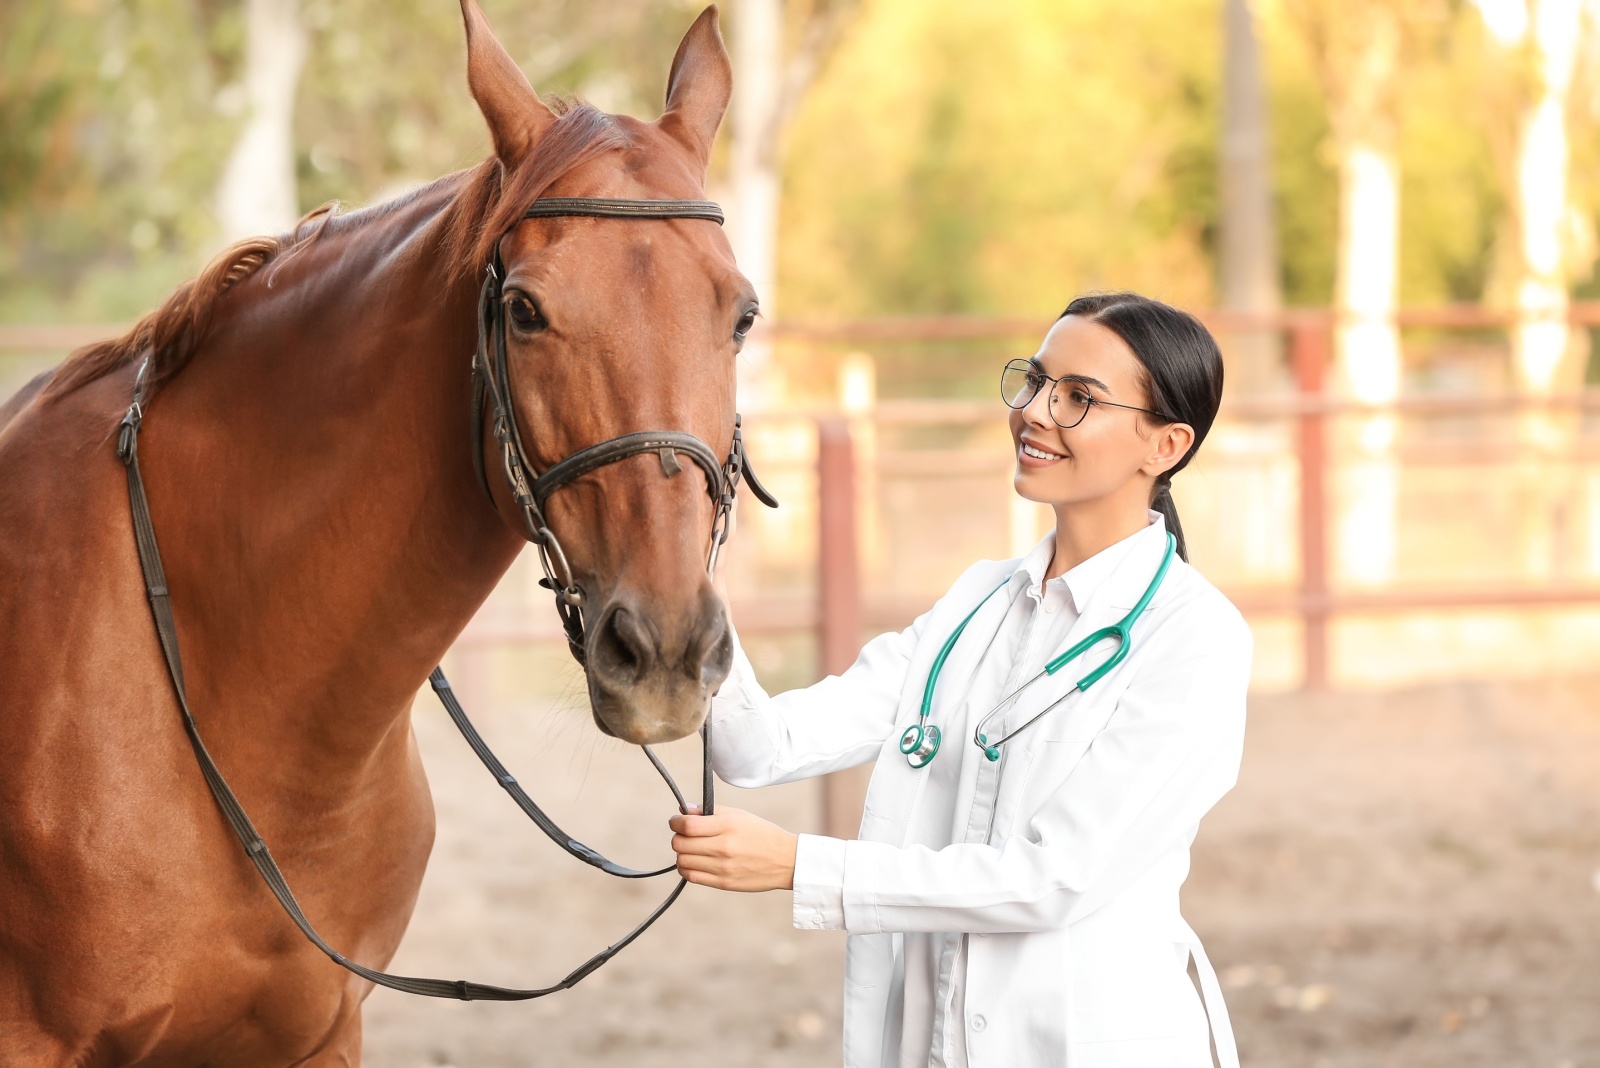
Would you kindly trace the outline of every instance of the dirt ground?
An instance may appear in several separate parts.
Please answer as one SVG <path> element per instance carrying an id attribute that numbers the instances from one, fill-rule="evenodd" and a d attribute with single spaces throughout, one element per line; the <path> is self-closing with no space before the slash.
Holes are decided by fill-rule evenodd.
<path id="1" fill-rule="evenodd" d="M 1461 684 L 1395 693 L 1255 698 L 1241 784 L 1202 825 L 1184 908 L 1224 979 L 1244 1061 L 1249 1068 L 1408 1066 L 1582 1068 L 1600 1063 L 1600 678 L 1522 684 Z M 842 935 L 791 930 L 786 894 L 724 895 L 691 887 L 674 910 L 630 949 L 575 990 L 521 1006 L 429 1002 L 377 990 L 367 1003 L 367 1064 L 376 1068 L 671 1065 L 814 1066 L 837 1065 Z M 482 771 L 429 695 L 418 704 L 417 723 L 439 809 L 439 839 L 410 934 L 394 966 L 405 972 L 543 986 L 630 927 L 671 884 L 622 883 L 581 867 L 541 838 Z M 670 800 L 639 753 L 598 736 L 575 701 L 482 713 L 480 727 L 536 796 L 575 836 L 636 867 L 664 862 Z M 803 784 L 754 793 L 723 789 L 718 797 L 804 830 L 816 825 L 815 787 Z M 678 743 L 667 753 L 682 782 L 697 783 L 695 744 Z"/>

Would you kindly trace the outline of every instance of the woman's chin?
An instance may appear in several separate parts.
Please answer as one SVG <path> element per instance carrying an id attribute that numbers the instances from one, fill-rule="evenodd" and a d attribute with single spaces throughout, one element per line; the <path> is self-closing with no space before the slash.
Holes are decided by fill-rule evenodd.
<path id="1" fill-rule="evenodd" d="M 1028 501 L 1041 504 L 1054 505 L 1061 494 L 1049 492 L 1037 470 L 1027 468 L 1019 465 L 1014 476 L 1013 485 L 1017 495 Z"/>

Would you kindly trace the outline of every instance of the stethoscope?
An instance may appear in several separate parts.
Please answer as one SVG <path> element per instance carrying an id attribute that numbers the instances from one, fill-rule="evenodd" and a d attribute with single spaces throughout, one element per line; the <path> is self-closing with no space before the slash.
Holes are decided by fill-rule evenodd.
<path id="1" fill-rule="evenodd" d="M 1097 630 L 1049 662 L 1043 670 L 1002 699 L 979 720 L 974 730 L 973 740 L 990 762 L 1000 760 L 1000 747 L 1027 729 L 1076 691 L 1086 691 L 1118 665 L 1129 653 L 1132 627 L 1142 615 L 1163 581 L 1176 554 L 1176 538 L 1169 530 L 1165 550 L 1160 566 L 1139 601 L 1118 623 Z M 1105 662 L 1081 678 L 1072 689 L 1009 733 L 991 742 L 985 732 L 986 725 L 994 716 L 1040 679 L 1054 675 L 1099 642 L 1111 638 L 1117 639 L 1117 648 Z M 907 728 L 900 738 L 899 746 L 912 768 L 925 768 L 939 751 L 942 735 L 939 727 L 928 722 L 932 708 L 936 684 L 946 661 L 966 627 L 988 601 L 1011 582 L 1009 578 L 987 594 L 960 623 L 943 644 L 931 667 L 921 704 L 918 723 Z"/>

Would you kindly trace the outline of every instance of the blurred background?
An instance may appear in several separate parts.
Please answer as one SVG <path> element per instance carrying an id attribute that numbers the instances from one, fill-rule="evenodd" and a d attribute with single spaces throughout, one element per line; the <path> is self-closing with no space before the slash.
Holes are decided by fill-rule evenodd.
<path id="1" fill-rule="evenodd" d="M 1050 529 L 1049 516 L 1010 492 L 1012 461 L 995 379 L 1006 359 L 1030 355 L 1052 318 L 1080 291 L 1131 288 L 1196 311 L 1222 340 L 1230 385 L 1218 426 L 1175 490 L 1195 564 L 1245 610 L 1257 638 L 1251 733 L 1241 785 L 1203 825 L 1185 906 L 1223 974 L 1247 1063 L 1262 1065 L 1600 1065 L 1600 373 L 1596 222 L 1600 207 L 1600 3 L 1574 0 L 729 0 L 722 8 L 737 84 L 708 183 L 766 316 L 739 368 L 749 450 L 783 509 L 746 508 L 728 557 L 736 622 L 770 690 L 847 666 L 864 636 L 909 622 L 974 558 L 1020 555 Z M 466 89 L 459 10 L 443 0 L 5 0 L 0 18 L 0 397 L 81 343 L 118 332 L 236 236 L 279 231 L 327 200 L 370 204 L 483 158 L 489 142 Z M 406 1004 L 384 991 L 369 1000 L 368 1062 L 376 1065 L 671 1064 L 830 1064 L 838 1061 L 839 938 L 788 931 L 786 902 L 691 893 L 658 930 L 576 992 L 525 1007 Z M 440 845 L 399 966 L 534 981 L 623 931 L 649 890 L 587 883 L 517 825 L 425 702 L 416 718 L 441 807 Z M 511 571 L 446 664 L 495 740 L 584 839 L 664 852 L 648 767 L 594 732 L 531 558 Z M 700 5 L 676 0 L 482 0 L 500 36 L 541 93 L 578 95 L 609 110 L 656 115 L 672 50 Z M 736 799 L 798 829 L 852 835 L 862 780 L 850 775 Z M 697 758 L 689 742 L 668 754 L 687 771 Z"/>

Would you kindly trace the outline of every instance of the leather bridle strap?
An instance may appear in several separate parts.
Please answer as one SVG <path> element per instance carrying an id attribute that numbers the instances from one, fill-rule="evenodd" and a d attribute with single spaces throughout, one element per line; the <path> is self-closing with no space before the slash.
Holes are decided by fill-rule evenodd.
<path id="1" fill-rule="evenodd" d="M 543 507 L 551 493 L 602 466 L 648 452 L 655 453 L 668 478 L 682 470 L 677 457 L 684 454 L 704 470 L 714 507 L 708 570 L 714 570 L 720 548 L 728 534 L 735 492 L 743 477 L 761 502 L 776 508 L 776 502 L 749 470 L 737 414 L 729 456 L 722 463 L 702 441 L 682 431 L 649 431 L 624 435 L 578 451 L 536 477 L 527 460 L 511 405 L 503 320 L 499 315 L 500 281 L 497 252 L 480 293 L 478 347 L 473 360 L 473 460 L 481 485 L 489 491 L 482 463 L 481 417 L 484 400 L 491 402 L 505 472 L 531 539 L 535 543 L 574 655 L 583 660 L 582 597 L 556 538 L 544 521 Z M 377 985 L 416 995 L 465 1000 L 519 1001 L 542 997 L 573 986 L 628 946 L 668 910 L 688 884 L 682 877 L 665 899 L 624 937 L 596 954 L 549 987 L 530 989 L 391 974 L 353 962 L 324 941 L 305 915 L 274 858 L 205 746 L 189 705 L 170 597 L 138 460 L 138 434 L 142 424 L 146 362 L 136 375 L 132 402 L 120 426 L 117 450 L 125 466 L 137 553 L 159 643 L 187 735 L 209 789 L 232 830 L 274 897 L 307 939 L 341 967 Z M 529 818 L 567 853 L 615 877 L 645 878 L 675 872 L 675 865 L 649 872 L 625 868 L 569 836 L 533 802 L 476 731 L 439 667 L 428 676 L 433 690 L 479 759 Z M 527 208 L 526 218 L 569 216 L 704 219 L 722 223 L 721 208 L 708 201 L 647 201 L 606 198 L 546 198 Z M 712 814 L 714 806 L 710 718 L 702 728 L 702 812 Z M 646 745 L 644 751 L 685 812 L 689 806 L 662 762 Z"/>
<path id="2" fill-rule="evenodd" d="M 662 472 L 669 479 L 679 473 L 678 454 L 685 454 L 702 468 L 706 475 L 708 492 L 714 503 L 720 501 L 723 478 L 723 464 L 700 439 L 688 433 L 673 431 L 644 431 L 619 436 L 586 448 L 554 464 L 535 480 L 532 488 L 535 501 L 541 510 L 555 491 L 593 471 L 626 458 L 644 453 L 655 453 L 659 456 Z"/>
<path id="3" fill-rule="evenodd" d="M 165 575 L 138 460 L 138 434 L 143 420 L 143 387 L 146 362 L 136 377 L 133 401 L 121 423 L 116 452 L 125 465 L 136 550 L 160 648 L 188 739 L 209 789 L 238 841 L 276 900 L 307 939 L 339 966 L 377 985 L 414 995 L 463 1000 L 525 1001 L 569 989 L 632 943 L 671 907 L 688 883 L 682 877 L 662 902 L 621 939 L 586 960 L 553 985 L 542 988 L 512 988 L 469 981 L 398 975 L 370 968 L 349 959 L 324 940 L 306 916 L 277 863 L 206 747 L 188 702 L 178 638 Z M 639 879 L 675 871 L 671 866 L 652 872 L 639 872 L 619 866 L 566 835 L 529 799 L 471 726 L 441 670 L 435 669 L 429 681 L 475 752 L 534 822 L 571 854 L 616 876 Z M 713 812 L 709 756 L 704 762 L 703 812 Z M 683 810 L 682 795 L 658 759 L 650 752 L 651 762 L 668 781 Z M 709 720 L 701 735 L 706 746 L 710 745 Z"/>
<path id="4" fill-rule="evenodd" d="M 707 566 L 712 572 L 727 536 L 738 483 L 744 479 L 761 502 L 775 508 L 778 503 L 749 469 L 738 416 L 727 458 L 721 460 L 703 441 L 682 430 L 659 430 L 632 432 L 586 447 L 537 474 L 520 433 L 512 392 L 501 287 L 504 274 L 497 245 L 480 291 L 478 310 L 478 342 L 473 361 L 472 454 L 475 469 L 488 500 L 495 503 L 483 468 L 482 409 L 487 400 L 505 477 L 528 538 L 534 544 L 545 576 L 541 583 L 552 591 L 571 655 L 581 664 L 586 660 L 585 600 L 562 544 L 545 517 L 545 507 L 552 493 L 597 469 L 646 452 L 657 453 L 664 476 L 671 478 L 681 471 L 678 454 L 686 454 L 703 469 L 714 510 Z M 595 197 L 565 197 L 536 199 L 524 212 L 524 218 L 582 217 L 667 220 L 698 219 L 723 223 L 722 209 L 714 202 L 699 200 L 647 200 Z"/>
<path id="5" fill-rule="evenodd" d="M 642 219 L 664 219 L 681 218 L 709 220 L 721 225 L 726 221 L 721 206 L 714 201 L 591 197 L 553 197 L 536 199 L 524 212 L 523 218 L 584 217 L 604 217 Z"/>

